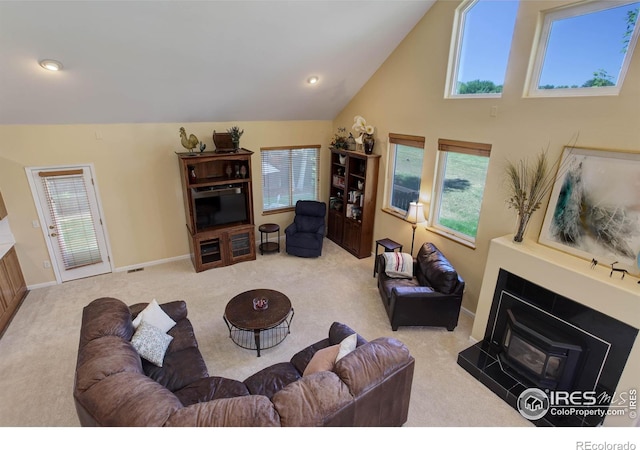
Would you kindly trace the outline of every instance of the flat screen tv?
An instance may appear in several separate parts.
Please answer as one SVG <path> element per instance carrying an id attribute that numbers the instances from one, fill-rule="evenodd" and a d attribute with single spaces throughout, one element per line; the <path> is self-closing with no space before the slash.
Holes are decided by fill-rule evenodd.
<path id="1" fill-rule="evenodd" d="M 245 195 L 240 188 L 229 188 L 231 189 L 214 190 L 194 193 L 194 212 L 196 219 L 196 223 L 197 231 L 246 221 L 248 217 Z"/>

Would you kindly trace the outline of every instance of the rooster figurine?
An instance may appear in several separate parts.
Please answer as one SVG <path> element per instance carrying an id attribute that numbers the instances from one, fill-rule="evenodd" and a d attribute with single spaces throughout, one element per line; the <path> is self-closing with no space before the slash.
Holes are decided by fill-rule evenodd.
<path id="1" fill-rule="evenodd" d="M 191 134 L 188 139 L 184 127 L 181 127 L 179 131 L 180 131 L 181 143 L 183 147 L 184 147 L 191 152 L 195 149 L 199 142 L 198 138 L 193 134 Z"/>

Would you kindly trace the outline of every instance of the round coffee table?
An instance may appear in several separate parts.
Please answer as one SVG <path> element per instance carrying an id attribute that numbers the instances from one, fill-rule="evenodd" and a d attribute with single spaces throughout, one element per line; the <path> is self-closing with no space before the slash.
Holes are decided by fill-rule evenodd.
<path id="1" fill-rule="evenodd" d="M 223 318 L 229 329 L 229 334 L 234 343 L 243 348 L 256 349 L 259 358 L 261 349 L 271 348 L 282 342 L 290 332 L 290 326 L 294 313 L 290 300 L 281 292 L 269 289 L 254 289 L 239 294 L 232 298 L 226 306 Z M 254 309 L 254 299 L 267 298 L 268 306 L 263 309 Z"/>

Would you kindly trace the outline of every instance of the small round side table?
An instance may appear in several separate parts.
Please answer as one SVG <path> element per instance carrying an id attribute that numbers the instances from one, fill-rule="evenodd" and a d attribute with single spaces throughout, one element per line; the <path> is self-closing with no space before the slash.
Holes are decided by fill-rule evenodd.
<path id="1" fill-rule="evenodd" d="M 260 242 L 259 249 L 262 256 L 265 253 L 276 252 L 280 252 L 280 227 L 278 224 L 270 223 L 260 225 L 258 229 L 260 232 Z M 269 233 L 274 233 L 276 232 L 278 233 L 278 237 L 277 242 L 269 242 Z"/>

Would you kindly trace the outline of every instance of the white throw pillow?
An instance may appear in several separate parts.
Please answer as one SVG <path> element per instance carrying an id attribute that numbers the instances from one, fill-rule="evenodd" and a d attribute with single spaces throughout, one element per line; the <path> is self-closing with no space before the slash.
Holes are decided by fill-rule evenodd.
<path id="1" fill-rule="evenodd" d="M 356 348 L 357 342 L 357 334 L 355 333 L 343 339 L 340 344 L 340 348 L 336 357 L 336 362 L 338 361 Z"/>
<path id="2" fill-rule="evenodd" d="M 134 347 L 141 357 L 145 359 L 159 367 L 162 367 L 165 354 L 168 347 L 173 338 L 158 328 L 144 321 L 143 321 L 133 336 L 131 342 Z"/>
<path id="3" fill-rule="evenodd" d="M 160 329 L 164 334 L 177 324 L 174 320 L 163 311 L 155 299 L 153 299 L 145 309 L 141 311 L 133 321 L 133 326 L 137 329 L 143 321 L 148 323 Z"/>
<path id="4" fill-rule="evenodd" d="M 409 253 L 391 252 L 384 252 L 385 266 L 385 272 L 388 277 L 395 278 L 405 278 L 409 279 L 413 278 L 413 258 Z"/>

